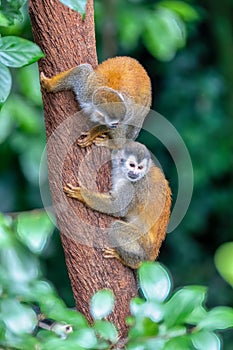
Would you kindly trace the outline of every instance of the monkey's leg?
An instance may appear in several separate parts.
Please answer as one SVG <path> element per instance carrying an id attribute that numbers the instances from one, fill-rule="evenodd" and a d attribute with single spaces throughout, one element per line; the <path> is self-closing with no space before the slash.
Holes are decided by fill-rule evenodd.
<path id="1" fill-rule="evenodd" d="M 42 87 L 48 92 L 56 92 L 66 90 L 74 89 L 76 91 L 74 92 L 80 91 L 80 96 L 77 96 L 81 98 L 82 98 L 83 92 L 83 86 L 87 84 L 86 83 L 87 79 L 92 72 L 93 72 L 93 67 L 89 64 L 82 64 L 78 66 L 68 70 L 62 72 L 50 78 L 46 77 L 44 73 L 42 72 L 40 76 L 40 79 Z"/>
<path id="2" fill-rule="evenodd" d="M 80 138 L 78 139 L 77 144 L 81 147 L 85 147 L 89 146 L 98 139 L 98 140 L 102 138 L 102 140 L 104 140 L 109 137 L 107 135 L 107 134 L 109 131 L 109 129 L 104 125 L 97 125 L 87 132 L 82 133 Z"/>
<path id="3" fill-rule="evenodd" d="M 135 225 L 118 220 L 113 223 L 110 229 L 109 234 L 110 243 L 115 248 L 109 248 L 105 249 L 104 254 L 104 258 L 116 258 L 122 261 L 122 263 L 134 269 L 138 268 L 142 261 L 146 260 L 146 254 L 144 245 L 143 240 L 144 242 L 143 235 L 138 229 Z"/>

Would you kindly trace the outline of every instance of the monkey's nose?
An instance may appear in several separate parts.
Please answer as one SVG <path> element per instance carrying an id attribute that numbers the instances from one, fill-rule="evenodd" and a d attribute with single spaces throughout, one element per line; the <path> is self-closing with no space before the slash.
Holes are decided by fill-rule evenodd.
<path id="1" fill-rule="evenodd" d="M 136 179 L 138 176 L 138 174 L 136 174 L 132 171 L 129 171 L 128 174 L 129 178 L 134 179 Z"/>
<path id="2" fill-rule="evenodd" d="M 112 122 L 110 127 L 113 129 L 117 127 L 119 123 L 118 122 L 114 122 L 113 124 Z"/>

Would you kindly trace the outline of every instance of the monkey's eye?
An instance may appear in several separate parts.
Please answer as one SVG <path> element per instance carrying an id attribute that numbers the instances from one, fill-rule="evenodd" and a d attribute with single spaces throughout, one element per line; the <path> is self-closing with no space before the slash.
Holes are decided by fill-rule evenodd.
<path id="1" fill-rule="evenodd" d="M 135 168 L 135 164 L 131 162 L 130 161 L 129 165 L 131 168 Z"/>
<path id="2" fill-rule="evenodd" d="M 122 164 L 126 161 L 122 158 L 120 160 L 121 165 Z"/>
<path id="3" fill-rule="evenodd" d="M 140 164 L 138 167 L 139 170 L 142 170 L 143 168 L 142 164 L 141 166 Z"/>

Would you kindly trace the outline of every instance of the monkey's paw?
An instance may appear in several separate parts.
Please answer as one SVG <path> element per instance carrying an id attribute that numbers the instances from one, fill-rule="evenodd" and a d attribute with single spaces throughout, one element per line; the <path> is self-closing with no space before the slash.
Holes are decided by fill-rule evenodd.
<path id="1" fill-rule="evenodd" d="M 82 200 L 81 189 L 81 187 L 76 187 L 72 185 L 69 182 L 63 189 L 67 196 L 73 198 L 80 200 Z"/>
<path id="2" fill-rule="evenodd" d="M 83 132 L 80 137 L 77 141 L 77 144 L 81 147 L 85 147 L 90 146 L 93 142 L 93 138 L 92 140 L 90 132 Z"/>
<path id="3" fill-rule="evenodd" d="M 49 81 L 50 79 L 45 76 L 44 72 L 41 72 L 40 77 L 41 86 L 47 91 L 49 92 L 50 90 L 50 86 Z"/>
<path id="4" fill-rule="evenodd" d="M 104 248 L 103 251 L 103 257 L 106 258 L 115 258 L 119 260 L 121 260 L 120 256 L 118 254 L 115 249 L 111 248 Z"/>
<path id="5" fill-rule="evenodd" d="M 108 135 L 103 133 L 104 134 L 102 134 L 98 136 L 94 139 L 93 143 L 98 146 L 106 146 L 107 144 L 108 139 L 109 141 L 109 137 Z"/>

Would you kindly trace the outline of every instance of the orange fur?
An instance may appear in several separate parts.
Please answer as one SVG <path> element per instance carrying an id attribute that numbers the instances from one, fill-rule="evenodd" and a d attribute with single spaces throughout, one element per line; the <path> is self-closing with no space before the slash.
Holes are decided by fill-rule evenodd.
<path id="1" fill-rule="evenodd" d="M 95 71 L 103 80 L 104 85 L 121 92 L 133 98 L 136 103 L 146 105 L 144 106 L 150 107 L 151 103 L 151 85 L 150 80 L 145 70 L 137 60 L 129 57 L 115 57 L 109 59 L 98 65 Z"/>

